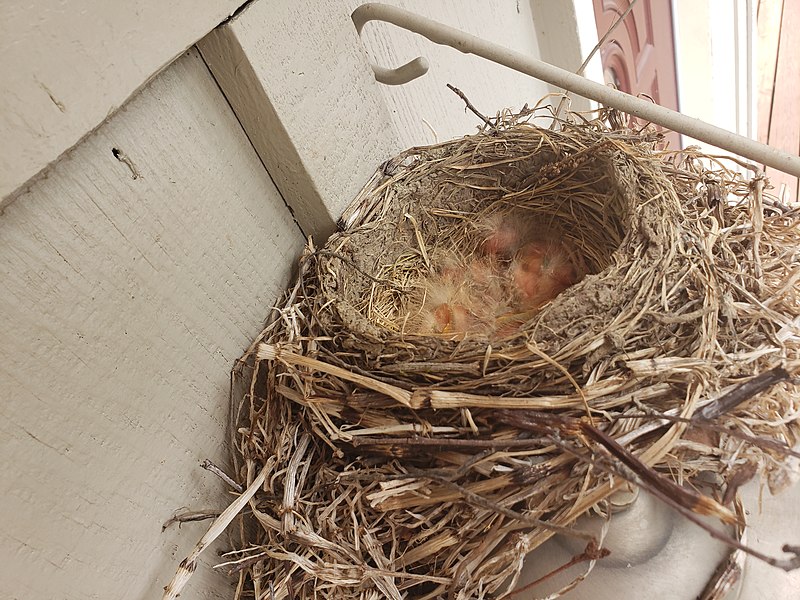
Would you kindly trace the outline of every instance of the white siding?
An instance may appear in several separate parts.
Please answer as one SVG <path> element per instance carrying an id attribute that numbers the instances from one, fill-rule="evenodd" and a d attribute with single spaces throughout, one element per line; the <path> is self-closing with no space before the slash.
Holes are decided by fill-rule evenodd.
<path id="1" fill-rule="evenodd" d="M 193 44 L 241 5 L 245 0 L 142 0 L 135 2 L 96 0 L 75 0 L 68 2 L 36 0 L 30 2 L 3 2 L 0 9 L 0 129 L 3 139 L 0 149 L 0 202 L 68 149 L 118 108 L 155 73 Z"/>
<path id="2" fill-rule="evenodd" d="M 161 533 L 161 524 L 179 507 L 222 509 L 230 499 L 215 476 L 197 467 L 205 457 L 224 465 L 229 454 L 225 441 L 230 368 L 256 333 L 288 279 L 302 244 L 302 236 L 197 52 L 191 52 L 170 67 L 128 105 L 57 164 L 0 214 L 0 454 L 4 462 L 0 475 L 0 565 L 1 598 L 130 599 L 155 598 L 208 523 L 190 524 Z M 229 597 L 228 583 L 201 564 L 184 597 L 202 599 Z M 113 157 L 112 147 L 123 152 L 140 176 L 134 180 L 129 166 Z"/>

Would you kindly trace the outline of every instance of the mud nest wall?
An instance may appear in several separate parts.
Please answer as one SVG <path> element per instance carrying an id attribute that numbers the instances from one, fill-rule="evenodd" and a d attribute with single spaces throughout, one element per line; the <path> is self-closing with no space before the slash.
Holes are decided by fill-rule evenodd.
<path id="1" fill-rule="evenodd" d="M 249 503 L 228 568 L 240 577 L 237 595 L 270 591 L 277 598 L 499 598 L 512 589 L 525 555 L 591 509 L 628 480 L 644 485 L 636 469 L 645 469 L 673 486 L 667 492 L 730 523 L 737 518 L 729 498 L 744 472 L 761 472 L 774 490 L 785 486 L 787 449 L 798 442 L 798 395 L 792 377 L 799 367 L 799 213 L 764 196 L 762 178 L 748 181 L 724 169 L 708 170 L 690 153 L 678 158 L 655 151 L 657 136 L 610 131 L 597 123 L 563 124 L 558 132 L 511 120 L 476 135 L 431 147 L 412 149 L 384 164 L 342 218 L 340 230 L 321 248 L 307 247 L 298 278 L 278 316 L 257 339 L 234 374 L 244 391 L 233 400 L 237 478 L 246 485 L 265 472 L 265 486 Z M 488 223 L 522 223 L 564 244 L 575 271 L 575 284 L 502 330 L 419 332 L 407 324 L 424 282 L 447 257 L 480 255 Z M 765 382 L 756 392 L 740 391 L 759 376 Z M 618 457 L 609 439 L 639 463 Z"/>

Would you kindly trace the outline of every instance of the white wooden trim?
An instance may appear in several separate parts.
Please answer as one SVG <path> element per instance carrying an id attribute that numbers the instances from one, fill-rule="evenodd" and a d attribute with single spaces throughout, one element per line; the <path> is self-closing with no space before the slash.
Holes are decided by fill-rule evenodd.
<path id="1" fill-rule="evenodd" d="M 546 84 L 474 56 L 468 56 L 428 42 L 414 35 L 382 23 L 369 23 L 359 40 L 349 15 L 361 0 L 336 0 L 311 6 L 289 0 L 258 0 L 198 44 L 264 162 L 306 233 L 327 234 L 342 210 L 382 161 L 404 148 L 437 142 L 474 132 L 480 122 L 446 86 L 448 82 L 463 90 L 476 106 L 488 114 L 537 102 L 548 90 Z M 533 56 L 539 55 L 531 8 L 527 2 L 509 2 L 505 0 L 444 0 L 437 2 L 417 0 L 391 0 L 387 3 L 405 8 Z M 404 86 L 385 86 L 375 83 L 368 61 L 394 66 L 421 53 L 431 61 L 431 71 L 422 78 Z"/>
<path id="2" fill-rule="evenodd" d="M 206 457 L 225 467 L 229 456 L 226 441 L 229 370 L 258 331 L 289 279 L 304 240 L 202 59 L 193 51 L 173 64 L 118 113 L 53 167 L 0 214 L 0 452 L 3 464 L 0 474 L 0 560 L 3 598 L 159 598 L 179 563 L 207 527 L 207 522 L 160 530 L 176 508 L 223 509 L 230 499 L 219 478 L 198 467 Z M 209 551 L 183 597 L 204 600 L 230 597 L 230 580 L 210 571 L 217 558 Z"/>
<path id="3" fill-rule="evenodd" d="M 287 0 L 258 0 L 197 44 L 267 168 L 305 233 L 324 240 L 333 230 L 338 217 L 379 165 L 401 149 L 393 124 L 368 64 L 346 6 L 339 1 L 310 4 Z"/>
<path id="4" fill-rule="evenodd" d="M 539 42 L 541 60 L 575 73 L 597 44 L 598 38 L 592 0 L 564 0 L 557 2 L 530 2 Z M 599 50 L 584 70 L 583 75 L 592 81 L 604 83 Z M 597 103 L 576 95 L 572 95 L 572 109 L 579 111 L 589 110 L 597 107 Z M 559 92 L 564 91 L 549 85 L 551 92 Z"/>
<path id="5" fill-rule="evenodd" d="M 0 24 L 0 131 L 3 139 L 0 145 L 0 205 L 21 186 L 107 118 L 156 73 L 237 9 L 246 0 L 143 0 L 132 2 L 97 0 L 74 0 L 70 2 L 35 0 L 31 2 L 3 2 Z"/>

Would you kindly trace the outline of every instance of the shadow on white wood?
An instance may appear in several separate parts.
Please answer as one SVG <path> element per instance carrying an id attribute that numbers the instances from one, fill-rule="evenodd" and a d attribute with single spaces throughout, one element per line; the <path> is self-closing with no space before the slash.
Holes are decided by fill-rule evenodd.
<path id="1" fill-rule="evenodd" d="M 597 31 L 592 0 L 575 0 L 555 2 L 543 2 L 539 0 L 528 0 L 532 12 L 541 58 L 544 61 L 571 72 L 576 72 L 598 43 Z M 582 74 L 593 81 L 604 84 L 600 53 L 597 52 L 587 66 Z M 598 103 L 572 94 L 571 109 L 577 111 L 585 111 L 596 108 Z M 548 86 L 551 92 L 558 93 L 564 91 L 553 86 Z"/>
<path id="2" fill-rule="evenodd" d="M 229 455 L 225 438 L 230 368 L 260 328 L 287 282 L 303 243 L 302 236 L 199 54 L 194 50 L 173 64 L 109 121 L 54 166 L 0 215 L 0 452 L 4 460 L 0 478 L 0 562 L 2 569 L 0 596 L 10 598 L 142 599 L 158 597 L 179 563 L 207 527 L 207 522 L 160 530 L 177 507 L 222 509 L 231 500 L 219 479 L 198 467 L 206 457 L 224 466 Z M 216 558 L 211 551 L 187 589 L 186 598 L 205 600 L 230 596 L 229 582 L 207 568 Z"/>

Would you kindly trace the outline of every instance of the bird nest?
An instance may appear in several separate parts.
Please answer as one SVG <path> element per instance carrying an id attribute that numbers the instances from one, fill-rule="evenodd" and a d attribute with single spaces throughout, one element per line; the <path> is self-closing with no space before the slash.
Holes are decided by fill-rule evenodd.
<path id="1" fill-rule="evenodd" d="M 597 122 L 565 122 L 553 131 L 512 116 L 472 136 L 406 152 L 384 164 L 342 217 L 339 229 L 320 250 L 309 244 L 300 262 L 300 274 L 277 316 L 257 339 L 234 374 L 246 390 L 234 401 L 236 478 L 258 488 L 242 515 L 238 546 L 225 565 L 240 578 L 237 597 L 276 598 L 497 598 L 512 595 L 525 556 L 555 534 L 579 536 L 587 548 L 580 558 L 589 562 L 606 555 L 601 541 L 569 527 L 591 508 L 602 512 L 609 494 L 632 481 L 691 517 L 699 512 L 742 526 L 734 501 L 737 486 L 758 471 L 775 491 L 787 483 L 787 460 L 798 441 L 800 318 L 800 213 L 765 196 L 762 176 L 747 180 L 721 167 L 710 168 L 695 154 L 659 153 L 656 133 L 610 130 Z M 557 296 L 526 303 L 514 286 L 525 242 L 534 238 L 557 246 L 569 265 L 571 282 Z M 437 276 L 458 288 L 467 320 L 459 325 L 452 298 L 431 300 Z M 487 265 L 494 288 L 475 270 Z M 797 561 L 763 558 L 787 569 Z"/>

